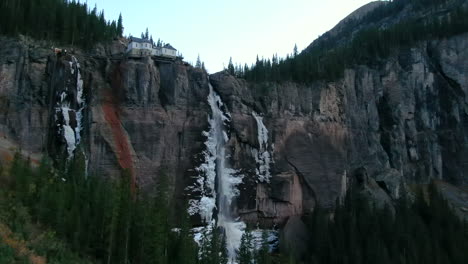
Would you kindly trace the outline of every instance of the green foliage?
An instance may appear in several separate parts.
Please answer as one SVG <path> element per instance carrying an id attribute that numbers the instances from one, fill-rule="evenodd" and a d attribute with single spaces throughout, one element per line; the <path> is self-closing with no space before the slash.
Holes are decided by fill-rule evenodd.
<path id="1" fill-rule="evenodd" d="M 85 160 L 83 155 L 77 153 L 62 170 L 55 170 L 45 158 L 37 168 L 30 168 L 30 162 L 16 155 L 8 174 L 11 179 L 5 187 L 0 190 L 0 221 L 6 224 L 24 240 L 34 240 L 31 245 L 37 254 L 48 258 L 48 263 L 110 263 L 114 264 L 141 263 L 202 264 L 227 264 L 229 260 L 224 233 L 214 226 L 206 229 L 199 249 L 195 243 L 191 229 L 190 219 L 186 206 L 176 212 L 171 211 L 175 206 L 169 196 L 169 177 L 161 170 L 156 180 L 156 186 L 153 192 L 142 194 L 133 193 L 131 186 L 131 176 L 129 171 L 123 171 L 119 179 L 111 180 L 85 175 Z M 263 264 L 274 263 L 268 250 L 267 233 L 263 235 L 264 243 L 258 252 L 253 247 L 252 235 L 249 231 L 242 237 L 242 243 L 239 253 L 239 263 L 254 263 Z M 0 248 L 0 260 L 16 258 L 9 248 Z M 36 237 L 38 226 L 45 231 Z M 172 231 L 176 226 L 178 231 Z"/>
<path id="2" fill-rule="evenodd" d="M 268 235 L 266 231 L 263 231 L 262 234 L 262 243 L 261 247 L 255 254 L 255 263 L 258 264 L 271 264 L 273 260 L 269 252 L 268 237 Z"/>
<path id="3" fill-rule="evenodd" d="M 2 0 L 0 3 L 0 34 L 11 35 L 24 34 L 38 39 L 58 41 L 65 44 L 78 45 L 87 48 L 92 47 L 96 42 L 109 41 L 116 37 L 121 36 L 123 32 L 122 18 L 120 15 L 118 23 L 105 20 L 103 11 L 98 13 L 96 6 L 91 12 L 86 3 L 81 3 L 77 1 L 61 0 Z"/>
<path id="4" fill-rule="evenodd" d="M 230 57 L 227 69 L 228 72 L 233 75 L 235 74 L 235 69 L 232 61 L 232 57 Z"/>
<path id="5" fill-rule="evenodd" d="M 305 263 L 430 263 L 466 263 L 468 259 L 468 253 L 465 248 L 468 243 L 467 225 L 460 220 L 452 211 L 447 203 L 432 185 L 429 192 L 429 204 L 424 198 L 422 192 L 418 193 L 416 201 L 412 204 L 403 199 L 397 202 L 394 213 L 387 207 L 382 209 L 374 208 L 358 193 L 350 192 L 347 197 L 345 203 L 336 207 L 332 221 L 328 212 L 320 208 L 316 209 L 308 222 L 310 233 L 311 241 Z"/>
<path id="6" fill-rule="evenodd" d="M 462 5 L 463 1 L 455 0 L 394 0 L 375 9 L 359 20 L 349 20 L 340 33 L 336 36 L 326 33 L 311 46 L 300 53 L 297 52 L 297 46 L 295 46 L 292 55 L 287 55 L 285 59 L 273 54 L 272 59 L 257 58 L 255 64 L 250 67 L 235 67 L 234 75 L 256 82 L 269 82 L 292 81 L 306 83 L 318 80 L 332 81 L 342 77 L 345 68 L 360 64 L 371 65 L 388 57 L 395 48 L 412 46 L 419 41 L 437 38 L 444 38 L 465 32 L 468 28 L 468 9 Z M 423 9 L 429 12 L 434 8 L 449 1 L 453 2 L 449 7 L 449 13 L 445 15 L 429 15 L 424 19 L 408 19 L 384 29 L 375 26 L 375 22 L 397 14 L 406 7 L 410 7 L 417 11 Z M 359 26 L 365 27 L 356 34 L 352 33 Z M 342 39 L 353 39 L 343 44 Z"/>
<path id="7" fill-rule="evenodd" d="M 37 222 L 54 231 L 45 233 L 36 248 L 42 254 L 51 260 L 60 260 L 54 263 L 86 263 L 76 259 L 70 250 L 92 258 L 101 263 L 125 264 L 130 263 L 197 263 L 197 248 L 190 232 L 189 218 L 186 209 L 182 214 L 182 221 L 170 224 L 171 207 L 169 196 L 169 179 L 162 170 L 157 180 L 157 188 L 148 196 L 134 194 L 131 188 L 131 174 L 124 170 L 118 180 L 111 180 L 85 175 L 85 160 L 83 155 L 76 154 L 63 171 L 53 169 L 47 160 L 43 160 L 38 168 L 33 169 L 29 166 L 30 162 L 16 155 L 9 172 L 11 180 L 5 189 L 0 190 L 0 221 L 7 223 L 15 233 L 22 234 L 25 240 L 33 228 L 31 223 Z M 181 226 L 180 232 L 171 232 L 173 225 Z M 9 257 L 2 248 L 0 257 Z"/>
<path id="8" fill-rule="evenodd" d="M 0 263 L 15 263 L 15 255 L 13 249 L 7 246 L 2 243 L 0 243 Z"/>
<path id="9" fill-rule="evenodd" d="M 197 259 L 198 250 L 197 246 L 190 232 L 191 226 L 190 222 L 190 218 L 187 211 L 187 208 L 183 208 L 181 217 L 180 228 L 179 232 L 173 233 L 174 237 L 172 240 L 172 244 L 171 248 L 174 250 L 168 254 L 175 257 L 170 258 L 173 260 L 169 263 L 178 264 L 193 264 L 197 263 L 198 257 Z"/>
<path id="10" fill-rule="evenodd" d="M 200 248 L 200 258 L 198 263 L 203 264 L 227 264 L 229 259 L 228 258 L 225 238 L 223 233 L 214 225 L 209 228 L 205 228 L 204 233 L 203 231 L 202 238 Z"/>
<path id="11" fill-rule="evenodd" d="M 37 168 L 31 168 L 28 161 L 16 155 L 9 171 L 10 178 L 0 191 L 0 221 L 8 225 L 21 240 L 30 241 L 37 254 L 47 257 L 49 263 L 115 263 L 119 264 L 136 263 L 215 264 L 228 262 L 226 243 L 223 232 L 214 226 L 206 229 L 200 248 L 200 256 L 192 237 L 190 220 L 185 207 L 180 210 L 178 218 L 174 218 L 171 209 L 175 208 L 169 196 L 169 178 L 163 170 L 159 173 L 155 190 L 148 195 L 132 193 L 131 184 L 131 174 L 125 170 L 117 181 L 84 175 L 84 157 L 78 154 L 69 163 L 65 171 L 59 171 L 52 168 L 45 158 Z M 419 192 L 414 203 L 410 203 L 404 195 L 395 204 L 395 208 L 376 208 L 358 193 L 349 192 L 343 204 L 338 203 L 331 217 L 329 212 L 317 206 L 307 222 L 311 239 L 306 257 L 297 263 L 422 263 L 435 264 L 468 262 L 468 226 L 457 217 L 432 184 L 427 192 Z M 273 256 L 268 252 L 267 233 L 262 234 L 263 243 L 259 250 L 254 250 L 252 234 L 247 230 L 242 237 L 237 259 L 239 264 L 296 263 L 292 257 L 287 255 Z M 18 263 L 13 251 L 0 243 L 0 263 Z M 46 231 L 38 235 L 37 225 Z M 175 227 L 179 228 L 177 232 L 171 230 Z"/>
<path id="12" fill-rule="evenodd" d="M 253 254 L 252 235 L 250 231 L 246 230 L 242 236 L 241 239 L 241 243 L 237 253 L 237 262 L 240 264 L 251 264 L 254 258 Z"/>

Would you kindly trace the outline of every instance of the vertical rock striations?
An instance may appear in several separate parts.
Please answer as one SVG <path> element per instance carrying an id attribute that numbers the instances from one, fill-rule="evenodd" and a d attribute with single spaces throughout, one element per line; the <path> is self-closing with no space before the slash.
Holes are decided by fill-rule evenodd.
<path id="1" fill-rule="evenodd" d="M 237 185 L 240 195 L 225 206 L 245 222 L 267 226 L 285 223 L 290 216 L 306 214 L 317 204 L 330 208 L 344 194 L 347 186 L 365 171 L 367 190 L 376 190 L 374 196 L 383 201 L 400 196 L 402 183 L 426 183 L 432 179 L 442 179 L 457 185 L 468 184 L 468 152 L 468 34 L 463 34 L 446 39 L 422 42 L 413 47 L 396 50 L 387 60 L 371 65 L 359 65 L 345 70 L 343 78 L 330 82 L 319 81 L 309 84 L 287 82 L 254 84 L 222 72 L 209 76 L 214 90 L 224 104 L 223 113 L 230 113 L 229 128 L 223 127 L 229 138 L 221 138 L 230 168 L 243 177 L 243 181 Z M 164 63 L 148 59 L 117 59 L 109 54 L 125 49 L 121 43 L 98 49 L 98 54 L 85 54 L 78 50 L 72 54 L 54 55 L 45 44 L 25 39 L 17 40 L 0 37 L 0 157 L 9 161 L 15 151 L 21 151 L 37 163 L 43 153 L 58 158 L 71 155 L 78 150 L 84 152 L 89 162 L 89 173 L 107 177 L 118 177 L 122 169 L 129 169 L 136 187 L 149 191 L 159 175 L 168 174 L 176 205 L 181 205 L 186 194 L 206 196 L 207 211 L 196 211 L 194 222 L 210 221 L 214 211 L 220 210 L 221 198 L 212 192 L 223 184 L 202 181 L 205 189 L 198 194 L 185 190 L 203 170 L 218 169 L 220 159 L 205 151 L 210 144 L 203 131 L 209 131 L 211 125 L 207 118 L 214 110 L 207 100 L 210 90 L 207 73 L 180 62 Z"/>

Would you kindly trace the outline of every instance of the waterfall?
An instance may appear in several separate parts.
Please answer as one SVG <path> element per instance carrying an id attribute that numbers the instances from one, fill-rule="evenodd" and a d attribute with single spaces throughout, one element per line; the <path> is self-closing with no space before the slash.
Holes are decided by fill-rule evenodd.
<path id="1" fill-rule="evenodd" d="M 223 103 L 221 99 L 210 84 L 209 91 L 208 102 L 211 108 L 212 115 L 208 120 L 210 128 L 208 132 L 203 132 L 207 139 L 205 143 L 206 149 L 203 153 L 204 161 L 197 169 L 199 173 L 195 185 L 189 188 L 192 192 L 196 192 L 201 195 L 201 199 L 193 199 L 189 201 L 189 214 L 193 215 L 198 213 L 208 225 L 215 221 L 216 225 L 224 231 L 228 253 L 230 258 L 230 263 L 235 263 L 235 259 L 236 251 L 240 244 L 241 237 L 245 228 L 245 224 L 237 219 L 232 209 L 232 204 L 235 197 L 239 195 L 239 191 L 236 186 L 242 182 L 242 176 L 236 175 L 236 171 L 228 166 L 226 151 L 226 145 L 229 139 L 227 132 L 228 124 L 230 120 L 230 114 L 223 112 Z"/>
<path id="2" fill-rule="evenodd" d="M 257 134 L 259 149 L 252 149 L 252 155 L 254 156 L 257 166 L 256 172 L 258 181 L 263 182 L 269 182 L 271 176 L 270 169 L 270 164 L 272 161 L 272 156 L 268 150 L 268 131 L 266 127 L 263 122 L 263 117 L 252 111 L 252 114 L 256 121 L 257 125 Z"/>
<path id="3" fill-rule="evenodd" d="M 73 92 L 71 87 L 66 86 L 64 90 L 61 92 L 55 108 L 55 119 L 57 123 L 61 118 L 62 123 L 58 125 L 60 133 L 62 134 L 67 146 L 68 159 L 72 158 L 77 145 L 81 142 L 82 119 L 82 112 L 85 106 L 83 95 L 83 81 L 81 76 L 80 65 L 77 59 L 72 55 L 72 61 L 69 62 L 71 75 L 75 77 L 72 83 L 76 88 L 76 92 Z M 76 102 L 76 107 L 72 109 L 72 102 Z M 74 118 L 75 122 L 73 126 L 72 118 Z"/>

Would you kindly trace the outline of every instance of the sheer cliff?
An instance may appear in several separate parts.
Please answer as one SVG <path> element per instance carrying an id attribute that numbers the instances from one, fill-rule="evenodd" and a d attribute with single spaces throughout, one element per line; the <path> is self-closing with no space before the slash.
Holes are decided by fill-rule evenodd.
<path id="1" fill-rule="evenodd" d="M 269 144 L 274 146 L 274 162 L 271 184 L 259 184 L 255 192 L 246 197 L 241 210 L 247 218 L 275 218 L 308 211 L 318 202 L 325 207 L 333 206 L 337 198 L 344 194 L 347 184 L 363 173 L 369 190 L 378 200 L 385 201 L 399 196 L 401 186 L 416 183 L 427 183 L 432 179 L 441 179 L 459 185 L 467 184 L 467 138 L 468 108 L 466 94 L 468 90 L 466 75 L 468 65 L 466 61 L 468 42 L 468 35 L 464 34 L 449 39 L 424 42 L 414 47 L 398 51 L 383 64 L 376 66 L 361 65 L 346 70 L 343 78 L 332 82 L 316 82 L 308 85 L 293 83 L 273 83 L 253 84 L 235 78 L 226 73 L 217 73 L 211 77 L 213 85 L 231 109 L 234 138 L 233 143 L 233 153 L 249 153 L 251 148 L 259 147 L 256 137 L 257 128 L 252 111 L 264 114 L 263 120 L 270 133 Z M 239 167 L 246 168 L 251 159 L 235 156 Z"/>
<path id="2" fill-rule="evenodd" d="M 0 38 L 0 153 L 3 161 L 11 160 L 14 152 L 20 152 L 36 164 L 44 156 L 52 157 L 59 165 L 74 155 L 85 156 L 88 174 L 106 177 L 119 177 L 121 169 L 127 169 L 132 176 L 134 188 L 148 191 L 162 174 L 169 176 L 172 196 L 177 201 L 199 198 L 200 193 L 190 193 L 205 158 L 212 106 L 208 102 L 211 85 L 220 98 L 219 111 L 223 111 L 224 154 L 235 175 L 243 180 L 238 186 L 239 195 L 230 205 L 245 222 L 267 226 L 285 223 L 289 217 L 309 213 L 317 204 L 331 208 L 345 193 L 351 182 L 361 182 L 366 192 L 379 202 L 385 203 L 399 196 L 409 184 L 427 183 L 432 179 L 439 179 L 458 185 L 468 185 L 468 76 L 468 34 L 460 34 L 449 38 L 421 41 L 410 47 L 395 49 L 387 59 L 371 65 L 361 64 L 346 68 L 342 77 L 333 81 L 317 81 L 309 83 L 281 82 L 252 83 L 223 72 L 210 75 L 181 61 L 167 62 L 157 61 L 150 58 L 132 59 L 114 55 L 124 53 L 125 44 L 119 41 L 97 47 L 91 52 L 69 49 L 68 53 L 54 54 L 49 44 L 25 38 Z M 200 216 L 194 213 L 194 222 L 200 222 Z"/>

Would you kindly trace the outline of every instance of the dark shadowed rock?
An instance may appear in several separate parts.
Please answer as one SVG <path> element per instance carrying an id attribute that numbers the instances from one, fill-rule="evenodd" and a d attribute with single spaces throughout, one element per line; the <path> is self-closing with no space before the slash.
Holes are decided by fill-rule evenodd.
<path id="1" fill-rule="evenodd" d="M 310 238 L 308 236 L 309 233 L 307 228 L 299 216 L 293 216 L 289 218 L 281 232 L 279 242 L 280 240 L 280 250 L 283 252 L 287 252 L 293 254 L 297 258 L 299 258 L 305 254 L 307 250 L 307 246 Z"/>

